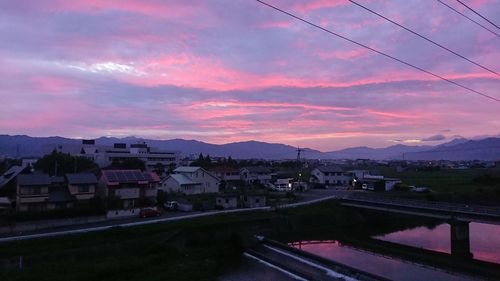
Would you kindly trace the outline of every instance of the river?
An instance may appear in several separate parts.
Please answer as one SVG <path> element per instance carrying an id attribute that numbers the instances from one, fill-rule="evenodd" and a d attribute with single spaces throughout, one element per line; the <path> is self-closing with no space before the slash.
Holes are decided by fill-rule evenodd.
<path id="1" fill-rule="evenodd" d="M 388 241 L 428 249 L 448 253 L 450 253 L 450 224 L 443 223 L 434 228 L 419 227 L 387 234 L 375 237 L 375 238 Z M 469 227 L 470 235 L 470 246 L 474 259 L 492 262 L 500 264 L 500 226 L 487 224 L 475 223 L 470 223 Z"/>

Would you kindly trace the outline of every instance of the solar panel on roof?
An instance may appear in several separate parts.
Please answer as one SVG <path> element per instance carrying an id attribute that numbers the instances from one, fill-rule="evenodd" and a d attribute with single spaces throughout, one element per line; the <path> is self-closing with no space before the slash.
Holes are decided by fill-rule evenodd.
<path id="1" fill-rule="evenodd" d="M 136 172 L 136 177 L 137 175 L 138 180 L 142 181 L 146 181 L 147 179 L 142 172 Z"/>
<path id="2" fill-rule="evenodd" d="M 125 177 L 127 181 L 132 182 L 130 181 L 135 181 L 135 178 L 132 172 L 126 171 L 128 172 L 124 172 L 123 175 Z"/>
<path id="3" fill-rule="evenodd" d="M 118 174 L 117 172 L 117 177 L 120 182 L 126 182 L 128 181 L 124 174 L 120 172 Z"/>

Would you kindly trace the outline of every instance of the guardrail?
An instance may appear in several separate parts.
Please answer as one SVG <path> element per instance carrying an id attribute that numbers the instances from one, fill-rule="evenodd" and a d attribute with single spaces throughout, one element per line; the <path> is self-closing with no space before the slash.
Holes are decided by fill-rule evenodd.
<path id="1" fill-rule="evenodd" d="M 389 198 L 377 198 L 359 195 L 351 195 L 340 199 L 342 200 L 363 203 L 380 204 L 384 205 L 420 209 L 424 209 L 432 211 L 441 211 L 458 213 L 472 215 L 483 215 L 496 217 L 500 217 L 500 208 L 485 206 L 461 204 L 448 203 L 444 202 L 429 202 L 421 200 L 387 199 Z"/>

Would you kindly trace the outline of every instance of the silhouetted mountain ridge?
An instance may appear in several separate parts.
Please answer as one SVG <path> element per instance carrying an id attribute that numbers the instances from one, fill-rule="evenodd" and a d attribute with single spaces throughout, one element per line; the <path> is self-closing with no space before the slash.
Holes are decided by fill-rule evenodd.
<path id="1" fill-rule="evenodd" d="M 500 160 L 500 138 L 491 137 L 478 140 L 469 140 L 460 138 L 435 146 L 426 145 L 414 146 L 399 144 L 383 148 L 372 148 L 364 146 L 348 148 L 335 151 L 325 152 L 303 147 L 302 158 L 315 159 L 358 159 L 391 160 L 397 159 L 414 160 Z M 277 143 L 268 143 L 254 140 L 221 144 L 211 144 L 196 140 L 175 139 L 165 140 L 153 140 L 132 136 L 124 138 L 106 137 L 96 138 L 96 145 L 112 145 L 116 143 L 125 143 L 129 144 L 141 142 L 145 142 L 151 146 L 163 149 L 180 151 L 184 155 L 196 155 L 200 153 L 223 157 L 231 156 L 236 159 L 295 159 L 297 154 L 296 147 L 289 145 Z M 32 137 L 24 135 L 0 135 L 0 155 L 15 157 L 40 157 L 45 153 L 44 148 L 61 144 L 78 146 L 82 140 L 55 136 L 51 137 Z"/>

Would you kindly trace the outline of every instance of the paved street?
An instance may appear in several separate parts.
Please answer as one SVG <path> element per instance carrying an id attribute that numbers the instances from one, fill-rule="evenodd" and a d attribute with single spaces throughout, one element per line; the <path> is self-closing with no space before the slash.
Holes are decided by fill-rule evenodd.
<path id="1" fill-rule="evenodd" d="M 159 217 L 147 218 L 136 218 L 138 217 L 116 220 L 112 220 L 101 222 L 82 225 L 68 226 L 53 228 L 30 232 L 4 235 L 0 235 L 0 242 L 5 242 L 17 240 L 25 240 L 45 237 L 66 235 L 80 233 L 94 232 L 107 230 L 116 227 L 129 227 L 179 220 L 190 219 L 227 213 L 250 212 L 254 211 L 271 210 L 271 207 L 261 207 L 257 208 L 237 209 L 216 211 L 196 212 L 170 212 Z M 298 202 L 280 206 L 280 208 L 292 208 L 298 206 L 316 203 L 324 200 L 328 200 L 344 194 L 347 191 L 340 191 L 329 189 L 324 190 L 312 190 L 299 194 L 302 199 Z"/>

